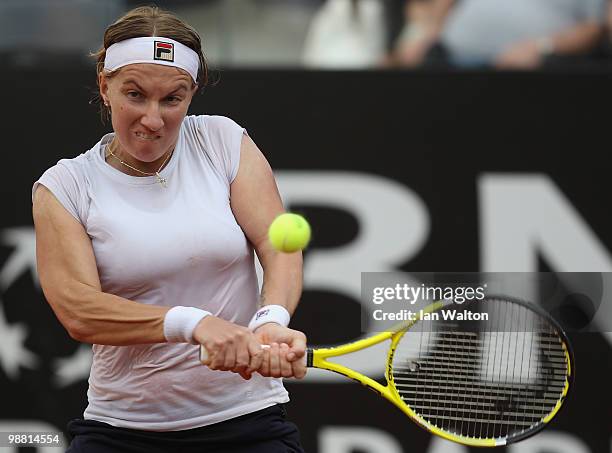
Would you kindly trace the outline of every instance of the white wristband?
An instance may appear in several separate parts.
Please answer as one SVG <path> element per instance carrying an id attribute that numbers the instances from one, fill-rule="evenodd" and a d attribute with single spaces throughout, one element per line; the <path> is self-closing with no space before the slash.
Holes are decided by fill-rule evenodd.
<path id="1" fill-rule="evenodd" d="M 164 335 L 167 341 L 173 343 L 184 343 L 197 344 L 193 337 L 193 333 L 197 325 L 202 319 L 211 314 L 210 312 L 193 307 L 175 306 L 166 313 L 164 320 Z"/>
<path id="2" fill-rule="evenodd" d="M 266 305 L 257 311 L 252 318 L 248 326 L 249 330 L 254 331 L 263 324 L 270 323 L 276 323 L 285 327 L 288 326 L 290 319 L 290 315 L 286 308 L 280 305 Z"/>

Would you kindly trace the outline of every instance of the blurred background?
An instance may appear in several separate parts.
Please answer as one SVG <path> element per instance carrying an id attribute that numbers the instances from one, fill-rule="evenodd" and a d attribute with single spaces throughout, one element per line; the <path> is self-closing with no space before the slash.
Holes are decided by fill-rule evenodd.
<path id="1" fill-rule="evenodd" d="M 346 342 L 361 336 L 361 272 L 409 271 L 488 272 L 555 272 L 567 296 L 568 314 L 562 321 L 571 331 L 577 363 L 576 388 L 552 426 L 533 439 L 505 449 L 514 453 L 612 453 L 612 335 L 604 329 L 611 316 L 609 301 L 595 283 L 579 289 L 564 280 L 565 272 L 612 272 L 612 218 L 609 212 L 610 106 L 612 102 L 611 14 L 609 0 L 164 0 L 155 3 L 178 14 L 199 31 L 217 81 L 192 102 L 190 113 L 226 115 L 246 127 L 272 164 L 287 208 L 307 215 L 313 227 L 313 241 L 305 256 L 305 292 L 291 325 L 306 332 L 312 345 Z M 97 105 L 91 102 L 96 89 L 94 62 L 88 55 L 100 47 L 105 28 L 127 10 L 144 3 L 130 0 L 0 0 L 0 85 L 2 89 L 2 213 L 0 237 L 0 431 L 64 431 L 68 420 L 80 416 L 85 406 L 91 349 L 70 339 L 47 306 L 37 281 L 30 195 L 32 183 L 59 159 L 74 157 L 92 147 L 111 126 L 100 122 Z M 300 426 L 304 446 L 309 453 L 464 453 L 472 450 L 428 435 L 379 397 L 340 377 L 314 372 L 302 383 L 286 382 L 292 396 L 288 415 Z M 382 377 L 383 360 L 367 355 L 351 359 L 351 366 Z M 338 402 L 322 410 L 316 402 Z"/>
<path id="2" fill-rule="evenodd" d="M 609 0 L 517 0 L 512 2 L 477 0 L 162 0 L 154 3 L 173 11 L 190 22 L 203 36 L 206 53 L 217 66 L 226 68 L 263 67 L 286 67 L 370 69 L 447 67 L 462 68 L 534 69 L 555 66 L 608 66 L 611 56 L 609 26 L 611 20 Z M 12 63 L 22 65 L 35 64 L 50 57 L 87 61 L 86 54 L 98 47 L 105 27 L 123 12 L 147 2 L 128 0 L 3 0 L 0 4 L 1 49 Z"/>

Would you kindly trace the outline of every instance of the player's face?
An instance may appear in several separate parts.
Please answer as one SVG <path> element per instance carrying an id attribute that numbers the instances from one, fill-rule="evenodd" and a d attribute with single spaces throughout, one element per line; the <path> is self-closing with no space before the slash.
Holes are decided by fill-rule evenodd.
<path id="1" fill-rule="evenodd" d="M 134 159 L 142 162 L 151 163 L 160 159 L 175 146 L 181 125 L 196 89 L 190 76 L 178 68 L 153 64 L 133 64 L 123 67 L 117 75 L 109 79 L 100 75 L 100 90 L 103 98 L 110 104 L 113 128 L 120 145 L 119 151 L 126 160 Z"/>

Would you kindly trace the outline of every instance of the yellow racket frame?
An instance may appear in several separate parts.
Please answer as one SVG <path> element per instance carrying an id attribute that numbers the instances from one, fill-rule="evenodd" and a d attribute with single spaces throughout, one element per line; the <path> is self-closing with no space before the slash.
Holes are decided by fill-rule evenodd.
<path id="1" fill-rule="evenodd" d="M 425 420 L 410 408 L 401 398 L 395 385 L 392 373 L 392 366 L 395 350 L 400 340 L 406 331 L 417 322 L 421 320 L 421 315 L 434 312 L 448 305 L 444 300 L 432 304 L 420 311 L 415 320 L 405 322 L 388 332 L 383 332 L 368 338 L 344 345 L 328 348 L 312 349 L 312 367 L 332 371 L 354 380 L 371 389 L 392 403 L 420 426 L 432 433 L 445 439 L 469 446 L 484 447 L 492 447 L 501 446 L 507 443 L 506 438 L 476 438 L 454 434 L 443 430 Z M 388 385 L 382 385 L 376 381 L 362 374 L 340 364 L 328 361 L 327 359 L 352 353 L 382 342 L 391 339 L 391 345 L 388 353 L 385 371 L 385 378 Z M 560 408 L 569 390 L 569 381 L 567 376 L 561 398 L 551 413 L 541 420 L 544 424 L 548 423 L 556 414 Z M 564 342 L 562 342 L 568 366 L 568 375 L 571 375 L 571 364 L 570 355 Z"/>

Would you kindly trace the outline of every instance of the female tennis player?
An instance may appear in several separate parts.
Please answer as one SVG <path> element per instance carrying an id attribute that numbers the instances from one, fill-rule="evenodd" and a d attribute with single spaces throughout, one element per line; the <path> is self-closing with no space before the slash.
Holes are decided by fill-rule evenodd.
<path id="1" fill-rule="evenodd" d="M 208 82 L 207 66 L 197 32 L 172 14 L 155 7 L 140 7 L 129 12 L 106 29 L 103 48 L 96 55 L 101 108 L 112 120 L 113 131 L 80 156 L 61 160 L 33 185 L 33 203 L 39 277 L 47 300 L 72 338 L 94 345 L 85 418 L 71 421 L 67 429 L 73 437 L 69 452 L 301 452 L 296 426 L 286 420 L 283 404 L 289 400 L 280 377 L 304 377 L 305 334 L 286 327 L 301 295 L 302 255 L 276 253 L 267 242 L 267 227 L 283 208 L 270 166 L 244 129 L 228 118 L 215 116 L 186 116 L 193 95 Z M 254 266 L 254 251 L 264 267 L 264 283 L 260 298 Z M 202 366 L 198 359 L 199 344 L 209 351 L 209 367 Z"/>

